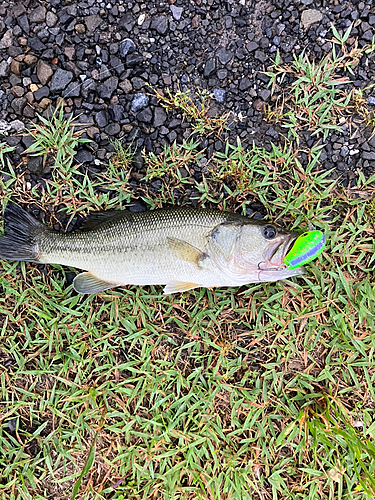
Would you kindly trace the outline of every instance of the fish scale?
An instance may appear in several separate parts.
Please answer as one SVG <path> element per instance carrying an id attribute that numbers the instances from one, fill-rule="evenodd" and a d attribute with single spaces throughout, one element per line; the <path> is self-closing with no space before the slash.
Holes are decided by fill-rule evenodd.
<path id="1" fill-rule="evenodd" d="M 178 281 L 189 275 L 190 279 L 203 279 L 202 274 L 195 264 L 177 258 L 171 253 L 167 238 L 178 238 L 200 249 L 204 246 L 208 233 L 215 227 L 230 218 L 223 212 L 197 211 L 180 209 L 178 210 L 131 213 L 125 213 L 122 218 L 104 223 L 87 233 L 57 234 L 50 235 L 46 242 L 46 250 L 40 249 L 40 259 L 44 262 L 64 264 L 86 270 L 106 281 L 124 284 L 129 283 L 138 285 L 149 284 L 163 284 L 174 279 Z M 103 253 L 111 256 L 110 261 L 103 262 Z"/>
<path id="2" fill-rule="evenodd" d="M 303 268 L 293 270 L 287 269 L 283 261 L 292 241 L 296 240 L 297 234 L 283 231 L 275 226 L 232 213 L 218 210 L 181 208 L 133 213 L 128 211 L 110 211 L 97 213 L 90 217 L 80 232 L 64 234 L 51 230 L 13 203 L 9 203 L 4 214 L 6 232 L 0 240 L 0 257 L 11 259 L 71 266 L 87 271 L 78 275 L 73 282 L 74 288 L 81 293 L 93 293 L 120 285 L 166 285 L 164 292 L 171 293 L 186 290 L 200 286 L 233 286 L 256 282 L 274 281 L 303 273 Z"/>

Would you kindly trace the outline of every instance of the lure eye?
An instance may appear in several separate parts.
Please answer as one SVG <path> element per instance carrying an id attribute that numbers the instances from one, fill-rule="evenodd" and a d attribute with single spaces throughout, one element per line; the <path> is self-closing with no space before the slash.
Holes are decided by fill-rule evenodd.
<path id="1" fill-rule="evenodd" d="M 266 225 L 263 229 L 263 234 L 265 238 L 265 239 L 270 240 L 276 237 L 277 233 L 277 229 L 274 226 L 270 225 Z"/>

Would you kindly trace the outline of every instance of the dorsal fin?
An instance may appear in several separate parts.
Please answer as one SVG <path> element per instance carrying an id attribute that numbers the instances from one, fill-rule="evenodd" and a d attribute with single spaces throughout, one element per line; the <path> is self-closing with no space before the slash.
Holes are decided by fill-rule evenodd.
<path id="1" fill-rule="evenodd" d="M 172 203 L 163 203 L 163 207 L 155 210 L 194 210 L 195 208 L 195 207 L 184 205 L 176 205 Z"/>
<path id="2" fill-rule="evenodd" d="M 116 220 L 122 217 L 129 216 L 129 218 L 132 218 L 132 212 L 125 210 L 108 210 L 102 211 L 94 212 L 88 215 L 88 216 L 81 226 L 80 230 L 84 231 L 88 231 L 102 224 L 111 220 Z"/>

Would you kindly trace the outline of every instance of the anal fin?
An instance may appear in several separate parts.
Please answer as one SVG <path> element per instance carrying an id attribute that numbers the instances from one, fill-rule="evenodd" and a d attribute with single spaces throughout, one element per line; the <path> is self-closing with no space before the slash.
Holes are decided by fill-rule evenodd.
<path id="1" fill-rule="evenodd" d="M 177 293 L 182 292 L 196 288 L 202 286 L 200 285 L 195 283 L 185 282 L 172 281 L 165 286 L 162 292 L 166 295 L 173 293 Z"/>
<path id="2" fill-rule="evenodd" d="M 75 290 L 79 293 L 84 294 L 91 294 L 96 293 L 118 286 L 118 284 L 116 284 L 102 280 L 93 275 L 89 272 L 84 272 L 79 274 L 74 278 L 73 282 L 73 286 Z"/>

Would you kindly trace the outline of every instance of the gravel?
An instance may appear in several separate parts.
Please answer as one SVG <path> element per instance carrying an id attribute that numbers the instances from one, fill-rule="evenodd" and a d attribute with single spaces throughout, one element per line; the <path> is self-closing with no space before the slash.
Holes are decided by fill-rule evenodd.
<path id="1" fill-rule="evenodd" d="M 119 46 L 119 50 L 121 57 L 125 58 L 128 54 L 131 54 L 136 51 L 136 46 L 134 42 L 130 39 L 129 38 L 122 40 Z"/>
<path id="2" fill-rule="evenodd" d="M 225 65 L 231 61 L 233 57 L 233 53 L 225 48 L 220 48 L 217 52 L 217 54 L 216 54 L 219 60 L 222 65 Z"/>
<path id="3" fill-rule="evenodd" d="M 111 142 L 115 137 L 127 144 L 135 137 L 139 147 L 160 154 L 165 145 L 190 137 L 191 127 L 177 112 L 165 113 L 147 85 L 160 90 L 208 90 L 214 98 L 211 104 L 218 115 L 228 112 L 241 119 L 232 119 L 229 132 L 222 137 L 235 141 L 238 135 L 246 149 L 254 142 L 269 149 L 271 142 L 281 143 L 284 130 L 265 120 L 264 111 L 265 103 L 272 105 L 274 99 L 266 72 L 278 49 L 283 62 L 291 62 L 293 50 L 299 55 L 303 49 L 311 57 L 321 58 L 333 48 L 329 41 L 332 37 L 331 22 L 341 32 L 353 23 L 351 36 L 359 39 L 359 47 L 372 40 L 375 26 L 375 8 L 372 1 L 346 0 L 330 4 L 311 0 L 267 0 L 262 2 L 207 0 L 159 2 L 132 0 L 106 3 L 98 0 L 37 2 L 33 0 L 18 2 L 2 0 L 0 9 L 0 130 L 9 135 L 20 130 L 39 114 L 46 116 L 62 96 L 66 103 L 66 111 L 76 116 L 82 114 L 91 126 L 92 150 L 84 149 L 76 157 L 87 166 L 102 168 L 102 162 L 111 151 Z M 322 151 L 323 166 L 333 170 L 331 176 L 340 178 L 344 185 L 355 183 L 355 170 L 361 170 L 366 177 L 375 172 L 375 143 L 369 130 L 362 130 L 354 136 L 346 127 L 342 133 L 330 134 Z M 364 55 L 352 77 L 355 87 L 365 89 L 375 79 L 374 62 Z M 211 135 L 205 142 L 202 170 L 212 153 L 221 149 L 223 142 Z M 36 184 L 41 169 L 34 161 L 26 170 Z M 370 88 L 363 92 L 369 108 L 375 107 L 375 92 Z M 18 143 L 13 163 L 21 165 L 20 152 L 27 147 L 23 140 Z M 301 139 L 311 146 L 317 140 L 307 135 Z M 141 158 L 135 170 L 142 168 Z M 196 177 L 203 176 L 198 168 Z"/>
<path id="4" fill-rule="evenodd" d="M 52 69 L 50 65 L 45 62 L 41 59 L 37 62 L 36 69 L 36 73 L 39 81 L 44 87 L 51 79 L 53 74 L 54 74 Z"/>
<path id="5" fill-rule="evenodd" d="M 183 12 L 183 8 L 182 7 L 178 7 L 174 5 L 170 5 L 170 8 L 174 19 L 176 20 L 180 20 Z"/>
<path id="6" fill-rule="evenodd" d="M 224 103 L 225 101 L 225 97 L 226 93 L 224 89 L 219 88 L 215 88 L 214 90 L 213 88 L 213 95 L 216 100 L 221 103 Z"/>
<path id="7" fill-rule="evenodd" d="M 119 81 L 117 77 L 111 76 L 113 77 L 108 78 L 104 83 L 98 86 L 97 91 L 98 96 L 103 99 L 109 99 L 117 88 L 118 84 L 118 80 Z"/>
<path id="8" fill-rule="evenodd" d="M 209 59 L 206 63 L 204 69 L 204 76 L 207 77 L 211 76 L 215 71 L 216 67 L 216 61 L 213 57 L 213 59 Z"/>
<path id="9" fill-rule="evenodd" d="M 65 89 L 69 83 L 70 83 L 73 78 L 73 73 L 70 71 L 68 71 L 58 68 L 55 73 L 54 73 L 51 81 L 50 88 L 51 92 L 58 92 Z"/>
<path id="10" fill-rule="evenodd" d="M 10 68 L 8 63 L 6 63 L 8 62 L 4 60 L 0 62 L 0 77 L 4 78 L 8 76 L 9 72 L 9 68 Z"/>
<path id="11" fill-rule="evenodd" d="M 165 111 L 162 107 L 155 107 L 154 112 L 154 116 L 153 127 L 158 128 L 156 127 L 161 127 L 165 123 L 167 119 L 167 115 Z"/>
<path id="12" fill-rule="evenodd" d="M 306 30 L 312 26 L 312 25 L 317 23 L 321 21 L 323 17 L 322 13 L 318 10 L 314 9 L 307 9 L 302 12 L 301 19 L 301 23 L 304 29 Z"/>
<path id="13" fill-rule="evenodd" d="M 131 106 L 131 111 L 134 113 L 143 109 L 149 104 L 149 98 L 147 95 L 140 93 L 134 95 Z"/>

